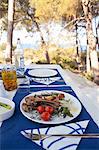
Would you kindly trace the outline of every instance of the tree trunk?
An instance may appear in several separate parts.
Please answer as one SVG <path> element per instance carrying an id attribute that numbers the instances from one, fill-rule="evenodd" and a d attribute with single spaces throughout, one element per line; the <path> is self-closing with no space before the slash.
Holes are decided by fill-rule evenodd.
<path id="1" fill-rule="evenodd" d="M 90 59 L 89 46 L 87 44 L 87 50 L 86 63 L 86 67 L 87 73 L 91 71 Z"/>
<path id="2" fill-rule="evenodd" d="M 7 40 L 6 53 L 6 57 L 7 57 L 11 58 L 12 61 L 12 45 L 13 33 L 13 27 L 14 21 L 13 23 L 14 17 L 14 10 L 15 4 L 15 0 L 9 0 L 8 5 L 8 25 L 7 36 Z"/>
<path id="3" fill-rule="evenodd" d="M 79 53 L 78 42 L 78 27 L 77 20 L 75 25 L 76 33 L 76 51 L 77 57 L 79 57 Z"/>
<path id="4" fill-rule="evenodd" d="M 38 24 L 35 20 L 34 22 L 39 32 L 41 37 L 42 46 L 43 48 L 45 44 L 46 45 L 45 41 L 43 37 L 42 33 Z M 47 48 L 45 50 L 45 55 L 47 63 L 50 64 L 50 60 Z M 45 47 L 46 47 L 46 46 L 45 45 Z"/>
<path id="5" fill-rule="evenodd" d="M 82 4 L 85 17 L 86 21 L 86 29 L 88 40 L 88 44 L 90 56 L 91 66 L 92 69 L 94 74 L 94 79 L 98 76 L 99 72 L 98 58 L 96 48 L 96 39 L 93 34 L 92 25 L 92 17 L 91 4 L 90 0 L 82 0 Z"/>
<path id="6" fill-rule="evenodd" d="M 99 42 L 98 35 L 98 31 L 99 21 L 97 25 L 96 23 L 96 16 L 95 18 L 95 23 L 96 35 L 96 47 L 99 51 Z"/>
<path id="7" fill-rule="evenodd" d="M 37 29 L 40 34 L 41 40 L 42 46 L 41 44 L 42 48 L 45 48 L 45 55 L 47 63 L 49 64 L 50 62 L 50 60 L 47 48 L 44 47 L 46 47 L 46 45 L 45 41 L 43 37 L 43 35 L 40 29 L 39 25 L 36 20 L 35 15 L 35 10 L 34 8 L 34 13 L 32 14 L 31 15 L 28 11 L 27 13 L 30 17 L 35 25 Z"/>
<path id="8" fill-rule="evenodd" d="M 86 69 L 88 74 L 91 70 L 91 66 L 90 57 L 90 53 L 88 41 L 88 36 L 86 31 L 86 34 L 87 46 L 86 59 Z"/>

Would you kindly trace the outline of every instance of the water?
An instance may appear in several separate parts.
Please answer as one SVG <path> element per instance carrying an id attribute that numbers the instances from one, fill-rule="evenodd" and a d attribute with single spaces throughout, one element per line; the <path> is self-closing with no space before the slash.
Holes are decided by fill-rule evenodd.
<path id="1" fill-rule="evenodd" d="M 52 22 L 49 24 L 42 24 L 41 26 L 41 30 L 43 34 L 44 39 L 47 45 L 48 44 L 55 44 L 60 47 L 64 48 L 75 47 L 75 31 L 69 31 L 63 28 L 60 22 L 60 24 L 58 23 Z M 14 30 L 13 37 L 14 37 L 13 39 L 13 43 L 16 47 L 17 39 L 20 38 L 21 40 L 21 42 L 24 49 L 27 48 L 27 49 L 30 48 L 34 50 L 36 50 L 40 48 L 41 42 L 40 33 L 38 32 L 33 32 L 35 33 L 29 32 L 27 32 L 25 28 L 20 29 L 22 30 Z M 79 28 L 78 32 L 79 42 L 79 49 L 83 51 L 87 50 L 86 49 L 86 44 L 87 46 L 86 39 L 86 30 L 83 28 Z M 7 38 L 7 32 L 4 32 L 2 35 L 0 42 L 1 43 L 2 43 L 6 42 Z M 96 32 L 94 27 L 95 25 L 94 19 L 93 21 L 93 28 L 94 34 L 96 37 Z M 96 26 L 99 20 L 99 17 L 97 17 L 96 24 Z M 49 30 L 49 34 L 48 35 L 47 30 Z M 98 30 L 98 36 L 99 34 L 99 28 Z"/>

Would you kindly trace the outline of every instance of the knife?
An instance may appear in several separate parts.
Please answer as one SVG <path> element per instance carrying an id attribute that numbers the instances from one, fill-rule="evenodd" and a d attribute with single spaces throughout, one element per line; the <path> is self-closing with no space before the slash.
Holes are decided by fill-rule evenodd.
<path id="1" fill-rule="evenodd" d="M 70 138 L 99 138 L 99 134 L 46 134 L 48 135 L 44 134 L 33 134 L 31 129 L 31 133 L 27 133 L 26 131 L 21 131 L 21 134 L 25 136 L 25 137 L 29 139 L 39 141 L 37 140 L 42 140 L 51 136 L 58 136 Z"/>
<path id="2" fill-rule="evenodd" d="M 58 85 L 59 84 L 55 85 L 29 85 L 30 88 L 34 87 L 38 88 L 36 87 L 69 87 L 66 85 L 62 84 Z M 21 84 L 22 88 L 25 88 L 29 86 L 22 86 Z M 69 91 L 71 91 L 70 89 Z"/>

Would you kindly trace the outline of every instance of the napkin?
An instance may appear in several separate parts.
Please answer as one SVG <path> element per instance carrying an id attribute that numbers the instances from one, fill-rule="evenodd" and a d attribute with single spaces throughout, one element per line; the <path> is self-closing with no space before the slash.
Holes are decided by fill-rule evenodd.
<path id="1" fill-rule="evenodd" d="M 2 123 L 1 121 L 0 124 L 0 128 L 2 124 Z"/>
<path id="2" fill-rule="evenodd" d="M 49 77 L 51 78 L 45 77 L 47 78 L 31 78 L 30 81 L 32 85 L 32 81 L 33 81 L 44 84 L 48 85 L 56 81 L 60 80 L 60 77 Z"/>
<path id="3" fill-rule="evenodd" d="M 74 138 L 67 137 L 51 136 L 52 137 L 47 137 L 46 139 L 35 141 L 34 139 L 34 142 L 45 149 L 50 150 L 76 150 L 77 147 L 81 139 L 80 137 Z M 89 121 L 90 120 L 84 120 L 79 122 L 66 124 L 53 127 L 41 128 L 37 129 L 33 129 L 33 133 L 36 134 L 82 134 L 84 133 Z M 31 133 L 31 130 L 25 130 L 26 133 Z M 24 136 L 24 132 L 25 131 L 21 132 Z"/>
<path id="4" fill-rule="evenodd" d="M 0 84 L 0 97 L 8 98 L 7 97 L 6 91 L 3 85 L 3 81 L 1 79 Z"/>

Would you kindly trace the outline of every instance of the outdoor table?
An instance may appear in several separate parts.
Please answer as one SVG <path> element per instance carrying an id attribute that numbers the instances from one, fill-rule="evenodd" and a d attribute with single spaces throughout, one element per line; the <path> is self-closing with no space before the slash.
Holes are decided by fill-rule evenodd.
<path id="1" fill-rule="evenodd" d="M 4 121 L 0 129 L 0 140 L 1 150 L 19 150 L 17 149 L 24 150 L 40 150 L 44 149 L 42 148 L 33 142 L 29 140 L 20 134 L 20 130 L 21 131 L 25 129 L 30 129 L 45 127 L 52 126 L 54 125 L 41 124 L 34 122 L 24 117 L 20 111 L 20 102 L 23 98 L 24 97 L 29 94 L 27 87 L 23 86 L 23 89 L 22 87 L 17 89 L 13 98 L 14 103 L 15 101 L 15 106 L 16 106 L 14 115 L 9 119 Z M 57 76 L 60 77 L 63 82 L 59 82 L 57 81 L 50 84 L 54 86 L 45 86 L 41 84 L 33 82 L 35 86 L 33 88 L 33 84 L 32 82 L 31 91 L 34 92 L 42 90 L 51 90 L 66 91 L 67 89 L 67 92 L 75 97 L 80 100 L 77 96 L 77 93 L 75 93 L 75 89 L 72 88 L 66 78 L 63 70 L 59 65 L 49 65 L 45 64 L 47 65 L 33 65 L 26 67 L 25 75 L 27 75 L 29 69 L 40 68 L 46 68 L 46 69 L 50 68 L 58 71 L 58 72 Z M 85 133 L 99 133 L 99 128 L 97 122 L 94 122 L 94 118 L 92 118 L 91 114 L 87 111 L 82 102 L 81 101 L 82 108 L 81 112 L 76 118 L 71 121 L 70 122 L 70 123 L 85 120 L 89 120 L 88 126 L 87 127 Z M 89 150 L 87 149 L 98 150 L 99 148 L 99 138 L 90 138 L 84 139 L 82 138 L 77 148 L 77 150 Z M 93 110 L 91 111 L 96 111 L 96 113 L 98 113 L 97 110 Z M 39 87 L 36 86 L 39 85 Z M 10 96 L 10 91 L 9 94 Z"/>

